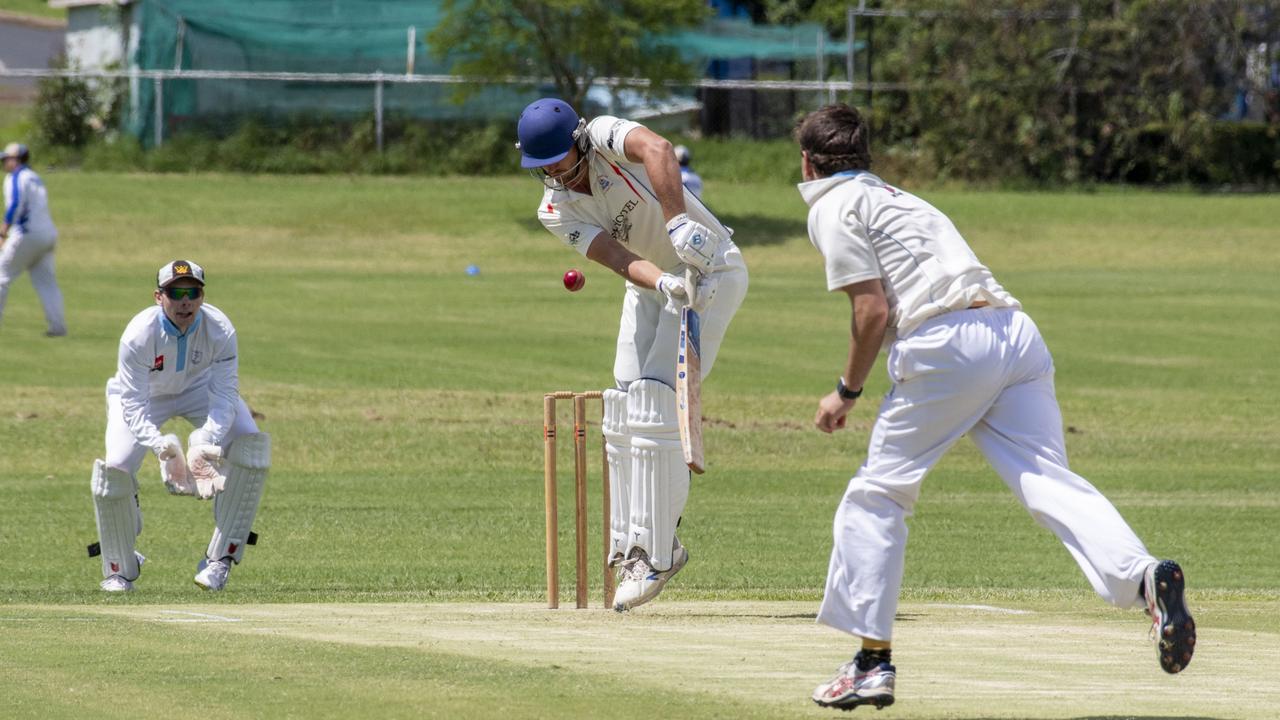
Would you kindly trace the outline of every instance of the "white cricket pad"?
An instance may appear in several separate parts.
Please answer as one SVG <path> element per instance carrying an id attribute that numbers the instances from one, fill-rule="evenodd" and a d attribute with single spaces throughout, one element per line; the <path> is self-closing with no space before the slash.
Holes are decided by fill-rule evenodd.
<path id="1" fill-rule="evenodd" d="M 673 389 L 656 380 L 644 379 L 631 383 L 628 392 L 628 425 L 632 433 L 631 450 L 630 534 L 627 555 L 636 546 L 646 551 L 653 569 L 661 571 L 671 569 L 676 527 L 688 497 L 690 480 L 689 471 L 683 457 L 677 419 L 676 395 Z"/>
<path id="2" fill-rule="evenodd" d="M 118 575 L 131 582 L 139 577 L 139 562 L 134 550 L 136 538 L 142 531 L 142 518 L 138 498 L 138 487 L 135 479 L 124 470 L 108 466 L 100 459 L 94 462 L 91 484 L 104 578 Z"/>
<path id="3" fill-rule="evenodd" d="M 269 434 L 261 432 L 239 436 L 233 441 L 227 454 L 225 489 L 215 496 L 214 507 L 215 530 L 205 555 L 211 560 L 220 560 L 228 557 L 238 564 L 243 555 L 261 499 L 270 464 L 271 446 Z"/>
<path id="4" fill-rule="evenodd" d="M 627 421 L 627 393 L 614 389 L 604 389 L 602 402 L 604 409 L 602 431 L 604 436 L 609 470 L 611 517 L 611 540 L 610 561 L 614 562 L 625 558 L 628 543 L 631 455 L 631 436 Z"/>

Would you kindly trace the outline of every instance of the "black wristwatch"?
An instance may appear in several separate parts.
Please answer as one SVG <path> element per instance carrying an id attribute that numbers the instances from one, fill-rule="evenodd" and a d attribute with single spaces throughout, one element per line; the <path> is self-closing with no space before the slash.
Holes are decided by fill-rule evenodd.
<path id="1" fill-rule="evenodd" d="M 847 387 L 843 378 L 842 377 L 837 380 L 836 391 L 839 396 L 846 400 L 853 400 L 859 398 L 862 394 L 863 390 L 860 388 L 856 390 L 852 390 Z"/>

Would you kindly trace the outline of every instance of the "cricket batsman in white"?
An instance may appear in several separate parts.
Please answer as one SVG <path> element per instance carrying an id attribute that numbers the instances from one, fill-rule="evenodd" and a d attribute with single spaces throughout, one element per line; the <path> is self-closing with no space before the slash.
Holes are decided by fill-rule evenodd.
<path id="1" fill-rule="evenodd" d="M 888 349 L 887 366 L 892 384 L 873 426 L 866 459 L 850 482 L 834 518 L 834 544 L 819 622 L 862 639 L 859 652 L 811 695 L 816 704 L 847 710 L 862 705 L 892 705 L 897 668 L 891 662 L 892 629 L 904 570 L 907 524 L 926 472 L 966 433 L 1037 522 L 1057 534 L 1098 594 L 1117 607 L 1146 606 L 1154 624 L 1160 665 L 1169 674 L 1185 669 L 1195 649 L 1195 624 L 1184 603 L 1182 570 L 1176 562 L 1154 558 L 1110 502 L 1092 484 L 1069 469 L 1055 388 L 1053 360 L 1034 322 L 978 259 L 949 219 L 931 205 L 872 174 L 867 125 L 855 108 L 833 104 L 807 115 L 797 127 L 804 181 L 798 188 L 809 207 L 808 226 L 811 241 L 825 261 L 828 289 L 846 294 L 853 310 L 848 358 L 834 390 L 820 400 L 814 423 L 826 433 L 843 428 L 882 346 Z"/>
<path id="2" fill-rule="evenodd" d="M 214 532 L 193 581 L 199 586 L 212 592 L 224 589 L 232 564 L 241 562 L 245 549 L 257 539 L 252 530 L 270 463 L 270 437 L 260 430 L 238 391 L 237 333 L 225 313 L 204 302 L 205 272 L 197 263 L 177 259 L 158 269 L 155 305 L 137 314 L 126 327 L 119 345 L 117 373 L 106 384 L 107 420 L 105 459 L 94 461 L 91 482 L 98 536 L 89 554 L 101 554 L 104 592 L 131 592 L 145 558 L 134 547 L 142 526 L 137 473 L 148 451 L 159 458 L 162 480 L 171 494 L 213 499 Z M 164 422 L 182 416 L 194 426 L 185 454 L 177 436 L 160 432 Z"/>
<path id="3" fill-rule="evenodd" d="M 690 555 L 675 535 L 689 493 L 690 473 L 682 455 L 674 387 L 680 312 L 687 303 L 701 314 L 701 366 L 703 378 L 710 372 L 728 326 L 748 290 L 748 272 L 729 230 L 681 182 L 680 169 L 671 143 L 638 123 L 610 116 L 598 116 L 589 123 L 562 100 L 547 97 L 527 105 L 517 122 L 521 163 L 546 185 L 537 214 L 544 227 L 580 253 L 626 279 L 613 373 L 617 387 L 603 390 L 605 436 L 611 483 L 611 563 L 621 571 L 613 607 L 626 611 L 655 598 L 668 580 L 686 564 Z"/>

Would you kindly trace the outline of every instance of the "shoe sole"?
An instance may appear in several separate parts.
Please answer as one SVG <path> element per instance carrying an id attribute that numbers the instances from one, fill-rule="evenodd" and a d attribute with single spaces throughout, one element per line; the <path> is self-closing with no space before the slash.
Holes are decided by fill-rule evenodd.
<path id="1" fill-rule="evenodd" d="M 1165 560 L 1161 562 L 1154 571 L 1154 580 L 1157 608 L 1159 615 L 1157 632 L 1159 660 L 1162 669 L 1167 673 L 1174 674 L 1181 672 L 1190 662 L 1194 653 L 1196 640 L 1195 623 L 1185 604 L 1184 595 L 1185 578 L 1177 562 Z"/>
<path id="2" fill-rule="evenodd" d="M 665 572 L 665 576 L 655 583 L 653 588 L 647 597 L 643 595 L 628 605 L 624 603 L 616 603 L 613 609 L 619 613 L 628 611 L 654 600 L 660 594 L 666 583 L 674 577 L 688 562 L 689 556 L 687 549 L 684 552 L 684 560 L 677 565 L 673 565 L 671 569 Z"/>
<path id="3" fill-rule="evenodd" d="M 813 701 L 821 707 L 837 709 L 843 711 L 850 711 L 862 706 L 873 705 L 878 711 L 894 704 L 894 698 L 891 694 L 885 696 L 875 696 L 867 697 L 855 696 L 847 700 L 828 703 L 816 700 Z"/>

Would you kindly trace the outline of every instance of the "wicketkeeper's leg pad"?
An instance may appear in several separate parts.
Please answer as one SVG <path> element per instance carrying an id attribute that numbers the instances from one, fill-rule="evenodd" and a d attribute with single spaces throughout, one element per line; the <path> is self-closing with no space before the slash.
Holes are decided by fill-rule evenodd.
<path id="1" fill-rule="evenodd" d="M 268 433 L 259 432 L 240 436 L 231 443 L 227 456 L 225 489 L 214 498 L 214 513 L 215 529 L 206 554 L 210 560 L 229 558 L 239 564 L 246 545 L 251 543 L 252 527 L 261 499 L 270 464 L 271 445 Z"/>
<path id="2" fill-rule="evenodd" d="M 627 553 L 634 547 L 640 547 L 648 553 L 651 567 L 658 571 L 671 568 L 676 527 L 688 497 L 690 482 L 689 470 L 683 459 L 678 427 L 675 390 L 656 380 L 642 379 L 631 384 L 628 391 L 628 426 L 632 434 L 631 445 L 630 537 Z"/>
<path id="3" fill-rule="evenodd" d="M 611 515 L 611 539 L 610 560 L 614 562 L 625 558 L 628 542 L 631 463 L 631 436 L 627 421 L 627 392 L 607 388 L 603 393 L 603 431 L 609 469 Z"/>
<path id="4" fill-rule="evenodd" d="M 138 486 L 135 478 L 124 470 L 108 466 L 103 460 L 95 460 L 91 478 L 91 484 L 104 578 L 117 574 L 132 582 L 139 577 L 139 565 L 135 550 L 136 539 L 142 529 L 142 518 L 138 497 Z"/>

